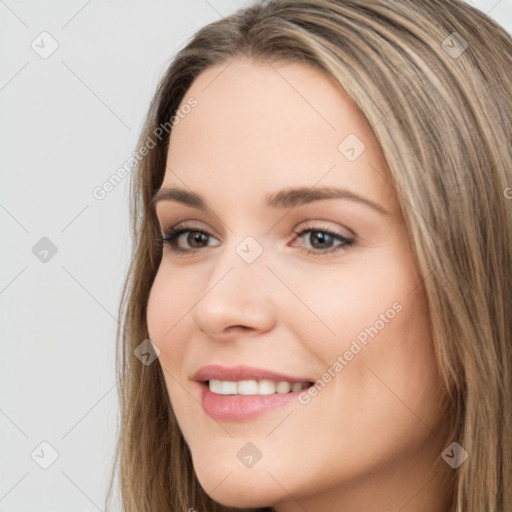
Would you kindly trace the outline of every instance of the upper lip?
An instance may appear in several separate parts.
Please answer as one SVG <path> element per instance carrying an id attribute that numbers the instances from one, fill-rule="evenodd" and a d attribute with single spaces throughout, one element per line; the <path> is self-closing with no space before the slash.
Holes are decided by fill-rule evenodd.
<path id="1" fill-rule="evenodd" d="M 200 382 L 204 382 L 213 379 L 225 381 L 259 380 L 266 379 L 278 382 L 283 381 L 292 382 L 312 382 L 310 378 L 294 377 L 269 370 L 242 365 L 231 367 L 222 366 L 217 364 L 213 364 L 202 367 L 194 374 L 193 379 Z"/>

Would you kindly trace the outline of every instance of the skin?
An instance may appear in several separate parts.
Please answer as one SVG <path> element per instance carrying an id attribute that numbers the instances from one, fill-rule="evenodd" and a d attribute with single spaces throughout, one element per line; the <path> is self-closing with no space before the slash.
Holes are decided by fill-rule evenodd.
<path id="1" fill-rule="evenodd" d="M 174 201 L 158 201 L 156 211 L 162 230 L 183 222 L 212 233 L 202 245 L 192 247 L 186 234 L 180 237 L 180 246 L 193 252 L 178 254 L 167 244 L 150 294 L 147 316 L 150 337 L 158 347 L 171 403 L 193 459 L 194 468 L 201 486 L 214 500 L 237 508 L 271 506 L 277 511 L 420 512 L 448 510 L 446 492 L 440 487 L 452 470 L 443 460 L 432 470 L 445 447 L 446 412 L 440 407 L 442 393 L 429 324 L 423 286 L 412 254 L 408 235 L 383 153 L 367 121 L 342 88 L 324 74 L 304 64 L 284 62 L 271 64 L 239 58 L 208 69 L 196 78 L 182 102 L 194 96 L 199 104 L 173 128 L 163 187 L 175 186 L 198 193 L 208 205 L 206 212 Z M 353 340 L 397 303 L 402 309 L 356 354 L 306 406 L 295 401 L 248 422 L 217 422 L 203 411 L 193 373 L 206 364 L 244 364 L 317 380 L 349 349 Z M 264 204 L 265 195 L 291 187 L 319 188 L 326 186 L 341 187 L 379 204 L 387 213 L 383 214 L 362 203 L 347 199 L 326 199 L 294 207 L 274 209 Z M 304 228 L 327 229 L 355 240 L 348 249 L 335 238 L 322 247 L 314 233 L 297 236 Z M 250 265 L 235 250 L 245 236 L 253 236 L 264 252 Z M 362 154 L 352 163 L 337 147 L 351 133 L 366 145 Z M 263 456 L 252 468 L 244 467 L 236 454 L 248 441 L 254 444 Z M 333 246 L 339 251 L 324 254 Z"/>

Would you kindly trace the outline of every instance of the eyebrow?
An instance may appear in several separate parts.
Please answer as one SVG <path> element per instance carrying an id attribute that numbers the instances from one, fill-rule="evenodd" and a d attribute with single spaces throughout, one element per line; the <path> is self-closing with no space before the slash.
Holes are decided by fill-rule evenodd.
<path id="1" fill-rule="evenodd" d="M 321 200 L 334 199 L 345 199 L 360 203 L 373 209 L 380 213 L 385 215 L 389 213 L 383 207 L 371 200 L 345 189 L 329 187 L 311 188 L 302 187 L 298 188 L 287 189 L 268 195 L 265 202 L 268 207 L 275 208 L 289 208 L 298 206 Z M 172 201 L 184 204 L 188 206 L 202 210 L 207 210 L 209 209 L 204 200 L 196 193 L 180 188 L 171 187 L 169 188 L 162 188 L 157 191 L 151 201 L 152 206 L 161 201 Z"/>

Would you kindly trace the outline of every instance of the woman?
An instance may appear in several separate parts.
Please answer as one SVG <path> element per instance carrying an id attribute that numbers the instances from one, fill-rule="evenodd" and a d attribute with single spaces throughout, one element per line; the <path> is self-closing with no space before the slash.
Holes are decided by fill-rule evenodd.
<path id="1" fill-rule="evenodd" d="M 459 0 L 419 2 L 408 0 L 277 0 L 254 5 L 201 29 L 175 58 L 156 91 L 139 144 L 140 163 L 132 183 L 134 253 L 122 300 L 123 328 L 118 332 L 122 418 L 117 457 L 125 510 L 244 510 L 370 512 L 398 511 L 502 512 L 512 509 L 512 332 L 510 302 L 512 291 L 511 189 L 512 183 L 512 39 L 488 17 Z"/>

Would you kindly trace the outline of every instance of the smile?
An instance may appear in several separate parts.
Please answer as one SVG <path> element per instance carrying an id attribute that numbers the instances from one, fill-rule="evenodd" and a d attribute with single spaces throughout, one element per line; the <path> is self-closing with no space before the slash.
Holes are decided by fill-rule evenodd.
<path id="1" fill-rule="evenodd" d="M 212 379 L 208 381 L 210 391 L 216 394 L 223 395 L 271 395 L 276 393 L 281 394 L 286 394 L 290 392 L 295 392 L 309 387 L 312 383 L 304 382 L 295 382 L 281 381 L 277 382 L 267 379 L 257 380 L 225 381 L 216 379 Z"/>
<path id="2" fill-rule="evenodd" d="M 241 365 L 233 367 L 228 367 L 216 364 L 212 364 L 201 368 L 192 377 L 199 389 L 199 399 L 205 412 L 216 421 L 241 422 L 251 420 L 267 413 L 277 408 L 285 406 L 297 400 L 298 396 L 303 390 L 313 385 L 313 381 L 310 377 L 286 375 L 272 370 Z"/>

